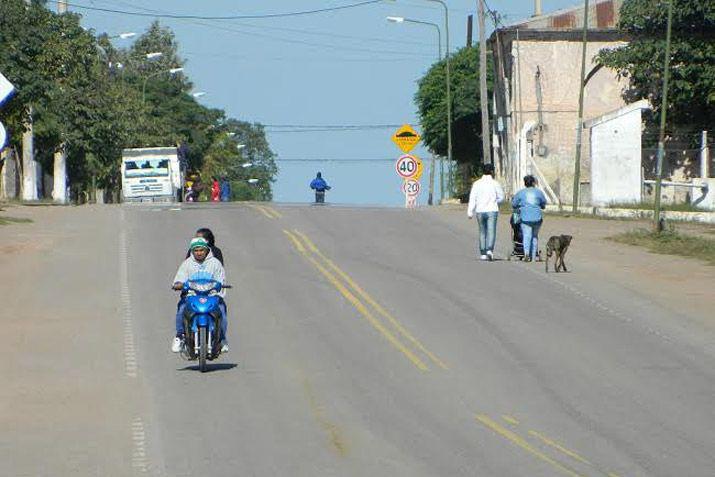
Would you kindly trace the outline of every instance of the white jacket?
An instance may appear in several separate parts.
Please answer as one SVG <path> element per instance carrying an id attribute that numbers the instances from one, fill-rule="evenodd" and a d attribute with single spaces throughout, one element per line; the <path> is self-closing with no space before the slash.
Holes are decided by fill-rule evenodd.
<path id="1" fill-rule="evenodd" d="M 210 278 L 224 284 L 225 282 L 225 271 L 219 260 L 215 258 L 210 251 L 204 261 L 200 263 L 195 260 L 192 254 L 182 262 L 174 278 L 173 283 L 184 283 L 196 275 L 202 278 Z M 225 298 L 225 289 L 223 289 L 217 294 Z"/>
<path id="2" fill-rule="evenodd" d="M 472 218 L 476 213 L 491 212 L 498 212 L 498 204 L 504 200 L 504 193 L 503 189 L 499 183 L 493 179 L 491 175 L 483 175 L 480 179 L 474 182 L 471 189 L 467 211 L 468 218 Z"/>

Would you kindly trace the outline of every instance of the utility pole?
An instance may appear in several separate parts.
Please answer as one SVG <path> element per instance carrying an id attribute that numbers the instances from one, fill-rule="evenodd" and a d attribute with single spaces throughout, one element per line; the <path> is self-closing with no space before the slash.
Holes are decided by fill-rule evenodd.
<path id="1" fill-rule="evenodd" d="M 25 113 L 25 118 L 23 122 L 22 147 L 22 169 L 21 194 L 22 200 L 38 200 L 37 179 L 37 166 L 34 157 L 33 109 L 32 105 L 27 105 Z M 24 0 L 28 8 L 31 6 L 31 0 Z"/>
<path id="2" fill-rule="evenodd" d="M 473 15 L 469 14 L 467 18 L 467 35 L 466 46 L 470 49 L 472 45 L 473 31 Z"/>
<path id="3" fill-rule="evenodd" d="M 491 146 L 488 107 L 487 78 L 486 51 L 485 19 L 484 4 L 484 0 L 477 0 L 479 31 L 479 42 L 480 47 L 479 56 L 480 101 L 481 108 L 482 130 L 483 164 L 492 164 L 491 151 Z"/>
<path id="4" fill-rule="evenodd" d="M 582 51 L 581 72 L 579 86 L 579 104 L 577 128 L 573 189 L 573 201 L 572 210 L 574 213 L 578 212 L 579 203 L 580 175 L 580 168 L 582 141 L 583 121 L 583 109 L 585 85 L 586 52 L 587 46 L 588 16 L 589 0 L 584 0 L 584 7 L 583 33 L 582 42 Z"/>
<path id="5" fill-rule="evenodd" d="M 52 198 L 56 203 L 65 204 L 67 201 L 67 196 L 66 192 L 67 186 L 66 173 L 67 151 L 66 143 L 62 142 L 57 148 L 54 153 L 53 162 L 53 183 Z M 59 0 L 57 4 L 57 10 L 58 14 L 65 14 L 68 10 L 68 5 L 66 0 Z"/>
<path id="6" fill-rule="evenodd" d="M 672 21 L 673 7 L 673 0 L 668 1 L 668 11 L 666 41 L 663 80 L 663 90 L 662 94 L 659 137 L 657 156 L 655 195 L 654 220 L 654 230 L 658 232 L 662 231 L 660 219 L 661 211 L 662 168 L 664 153 L 664 141 L 666 120 L 669 71 Z"/>

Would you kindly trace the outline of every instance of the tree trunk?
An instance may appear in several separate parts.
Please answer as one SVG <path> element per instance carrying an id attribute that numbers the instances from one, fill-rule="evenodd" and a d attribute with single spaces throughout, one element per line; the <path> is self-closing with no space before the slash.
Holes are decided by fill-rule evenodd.
<path id="1" fill-rule="evenodd" d="M 53 187 L 52 195 L 54 202 L 62 204 L 67 203 L 66 185 L 66 162 L 67 156 L 65 144 L 62 144 L 59 149 L 54 154 Z"/>
<path id="2" fill-rule="evenodd" d="M 0 199 L 8 200 L 17 198 L 18 192 L 18 173 L 15 153 L 15 149 L 11 147 L 8 147 L 3 150 L 1 155 L 2 161 L 2 169 L 0 173 Z"/>
<path id="3" fill-rule="evenodd" d="M 29 201 L 38 200 L 37 175 L 37 165 L 34 159 L 34 138 L 32 118 L 32 111 L 30 107 L 29 118 L 25 124 L 25 130 L 23 133 L 22 160 L 23 164 L 22 169 L 22 200 Z"/>

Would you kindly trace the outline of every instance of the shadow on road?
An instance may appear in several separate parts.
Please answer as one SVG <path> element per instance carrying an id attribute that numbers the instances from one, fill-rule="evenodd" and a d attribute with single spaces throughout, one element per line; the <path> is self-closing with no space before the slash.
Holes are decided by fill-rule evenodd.
<path id="1" fill-rule="evenodd" d="M 206 372 L 208 373 L 220 371 L 225 371 L 233 369 L 239 366 L 235 363 L 218 363 L 216 364 L 211 364 L 207 365 L 207 369 Z M 199 365 L 193 365 L 191 366 L 187 366 L 183 368 L 178 368 L 177 371 L 194 371 L 199 372 Z"/>

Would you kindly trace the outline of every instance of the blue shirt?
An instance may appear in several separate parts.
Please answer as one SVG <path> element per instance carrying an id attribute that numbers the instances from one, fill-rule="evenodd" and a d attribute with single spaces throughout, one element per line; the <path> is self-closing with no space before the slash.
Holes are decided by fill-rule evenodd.
<path id="1" fill-rule="evenodd" d="M 512 206 L 516 212 L 518 210 L 520 218 L 522 222 L 540 222 L 543 218 L 542 209 L 544 209 L 546 204 L 546 199 L 542 191 L 534 187 L 529 187 L 521 190 L 512 198 Z"/>

